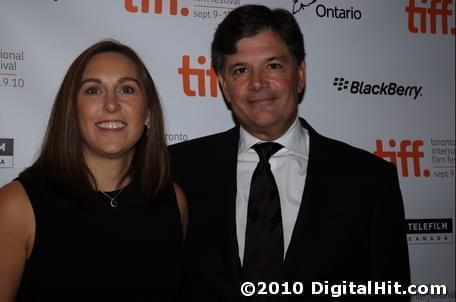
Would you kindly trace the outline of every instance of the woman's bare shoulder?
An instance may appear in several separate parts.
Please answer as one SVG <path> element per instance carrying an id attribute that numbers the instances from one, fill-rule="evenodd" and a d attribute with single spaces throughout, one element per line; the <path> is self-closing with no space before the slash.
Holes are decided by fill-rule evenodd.
<path id="1" fill-rule="evenodd" d="M 34 237 L 35 219 L 32 206 L 28 196 L 22 184 L 18 181 L 13 181 L 0 188 L 0 235 L 6 236 L 3 240 L 10 238 L 10 236 L 14 236 L 18 240 L 24 240 L 27 244 L 27 249 L 31 248 L 30 244 Z"/>
<path id="2" fill-rule="evenodd" d="M 13 181 L 0 188 L 0 216 L 3 211 L 7 211 L 11 214 L 16 211 L 26 208 L 30 207 L 30 204 L 28 196 L 22 184 L 18 181 Z"/>
<path id="3" fill-rule="evenodd" d="M 0 188 L 0 287 L 0 300 L 5 301 L 14 301 L 15 292 L 19 286 L 22 273 L 27 259 L 30 255 L 34 240 L 35 222 L 32 208 L 25 190 L 21 183 L 16 180 Z"/>

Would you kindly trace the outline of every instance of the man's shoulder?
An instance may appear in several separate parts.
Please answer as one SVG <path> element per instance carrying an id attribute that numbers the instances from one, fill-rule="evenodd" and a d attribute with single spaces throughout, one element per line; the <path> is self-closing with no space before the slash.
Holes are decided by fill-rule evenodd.
<path id="1" fill-rule="evenodd" d="M 338 166 L 344 166 L 352 168 L 360 167 L 358 169 L 390 169 L 394 167 L 392 163 L 385 160 L 364 149 L 343 141 L 321 135 L 313 131 L 314 139 L 311 139 L 311 148 L 312 151 L 312 143 L 317 144 L 316 151 L 313 155 L 311 151 L 310 157 L 314 155 L 318 157 L 325 160 L 328 164 L 332 164 Z"/>
<path id="2" fill-rule="evenodd" d="M 171 158 L 171 164 L 176 180 L 182 183 L 186 183 L 191 176 L 194 180 L 204 179 L 200 177 L 194 175 L 210 175 L 214 172 L 213 169 L 220 170 L 221 165 L 226 167 L 235 162 L 237 154 L 238 136 L 238 130 L 236 133 L 236 127 L 227 131 L 213 134 L 179 143 L 169 146 Z M 187 172 L 192 170 L 192 174 Z"/>
<path id="3" fill-rule="evenodd" d="M 225 131 L 201 137 L 196 138 L 175 144 L 169 146 L 170 152 L 173 153 L 195 151 L 201 152 L 204 150 L 212 150 L 215 148 L 220 148 L 225 145 L 233 147 L 233 143 L 237 145 L 237 131 L 236 127 Z"/>

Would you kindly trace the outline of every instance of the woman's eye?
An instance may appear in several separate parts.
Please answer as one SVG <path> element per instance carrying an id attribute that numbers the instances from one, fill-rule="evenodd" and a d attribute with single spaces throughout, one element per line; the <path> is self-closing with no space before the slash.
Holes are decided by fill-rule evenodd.
<path id="1" fill-rule="evenodd" d="M 91 95 L 95 95 L 100 93 L 100 90 L 96 87 L 90 87 L 85 90 L 87 94 Z"/>
<path id="2" fill-rule="evenodd" d="M 123 94 L 131 94 L 135 92 L 135 89 L 133 87 L 129 86 L 123 86 L 120 88 L 120 92 Z"/>

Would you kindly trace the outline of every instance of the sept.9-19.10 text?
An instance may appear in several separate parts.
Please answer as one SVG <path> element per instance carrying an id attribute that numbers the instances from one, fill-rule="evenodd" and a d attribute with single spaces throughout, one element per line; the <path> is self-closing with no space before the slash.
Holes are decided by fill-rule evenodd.
<path id="1" fill-rule="evenodd" d="M 24 79 L 20 78 L 2 77 L 0 75 L 0 87 L 6 87 L 19 88 L 23 88 L 25 85 Z"/>

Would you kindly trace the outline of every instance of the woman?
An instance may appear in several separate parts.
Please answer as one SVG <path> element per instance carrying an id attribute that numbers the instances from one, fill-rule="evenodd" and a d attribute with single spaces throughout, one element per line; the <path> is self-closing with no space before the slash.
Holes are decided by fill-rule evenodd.
<path id="1" fill-rule="evenodd" d="M 142 61 L 132 49 L 115 41 L 102 41 L 88 48 L 77 57 L 67 72 L 56 97 L 40 155 L 33 165 L 20 174 L 19 178 L 0 189 L 0 301 L 48 301 L 53 299 L 86 301 L 90 300 L 155 301 L 171 301 L 178 295 L 181 271 L 182 244 L 187 222 L 187 212 L 185 196 L 179 188 L 171 183 L 167 148 L 164 138 L 163 118 L 158 96 L 152 79 Z"/>

